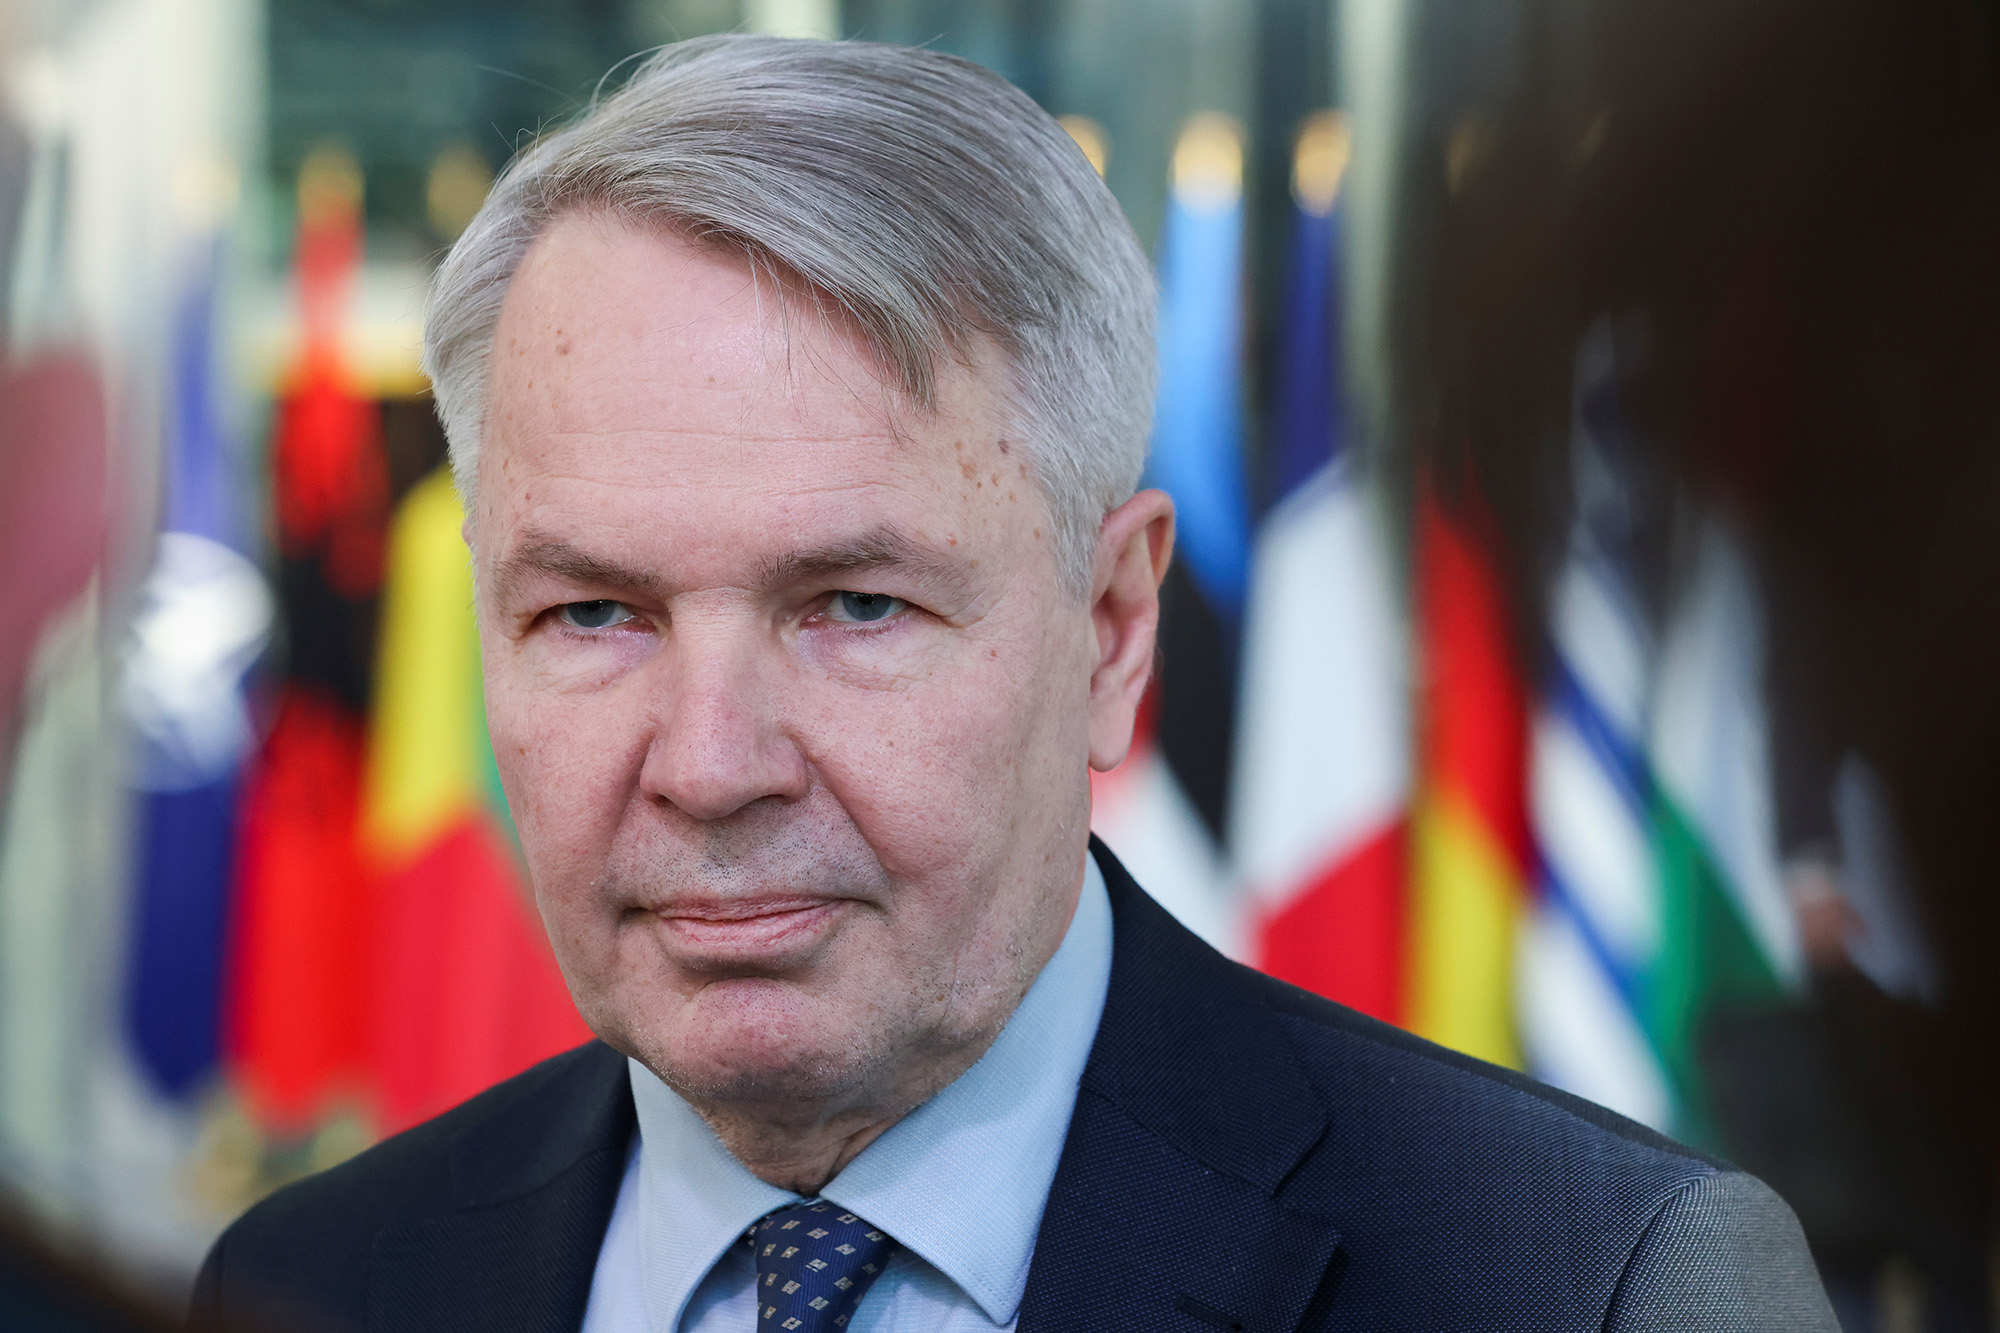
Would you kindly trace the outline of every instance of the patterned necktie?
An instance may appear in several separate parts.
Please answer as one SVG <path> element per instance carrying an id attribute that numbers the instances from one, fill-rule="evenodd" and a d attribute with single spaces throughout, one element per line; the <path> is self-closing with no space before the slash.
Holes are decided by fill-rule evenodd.
<path id="1" fill-rule="evenodd" d="M 897 1243 L 850 1212 L 822 1200 L 812 1200 L 772 1212 L 752 1227 L 748 1237 L 756 1255 L 758 1308 L 755 1333 L 834 1333 L 845 1328 L 863 1295 L 882 1272 Z"/>

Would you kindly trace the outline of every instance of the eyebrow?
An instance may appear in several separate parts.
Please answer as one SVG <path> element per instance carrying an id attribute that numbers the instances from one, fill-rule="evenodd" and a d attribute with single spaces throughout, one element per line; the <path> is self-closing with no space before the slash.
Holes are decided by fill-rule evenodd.
<path id="1" fill-rule="evenodd" d="M 896 526 L 884 524 L 857 537 L 812 550 L 785 554 L 764 561 L 759 576 L 764 587 L 780 587 L 803 583 L 837 581 L 846 575 L 890 568 L 906 571 L 946 592 L 963 592 L 968 572 L 966 565 Z"/>
<path id="2" fill-rule="evenodd" d="M 532 536 L 503 559 L 494 574 L 495 588 L 503 600 L 512 596 L 524 580 L 536 575 L 550 576 L 578 585 L 639 592 L 655 597 L 665 596 L 666 585 L 657 575 L 597 556 L 561 539 Z"/>
<path id="3" fill-rule="evenodd" d="M 774 556 L 759 563 L 756 582 L 765 589 L 811 582 L 837 582 L 844 576 L 890 568 L 904 570 L 948 595 L 964 593 L 968 567 L 895 525 L 882 525 L 857 537 L 816 548 Z M 663 602 L 673 591 L 668 581 L 656 573 L 628 566 L 582 549 L 563 539 L 531 535 L 495 569 L 494 586 L 503 599 L 512 595 L 524 580 L 537 575 L 551 576 L 576 585 L 637 592 Z"/>

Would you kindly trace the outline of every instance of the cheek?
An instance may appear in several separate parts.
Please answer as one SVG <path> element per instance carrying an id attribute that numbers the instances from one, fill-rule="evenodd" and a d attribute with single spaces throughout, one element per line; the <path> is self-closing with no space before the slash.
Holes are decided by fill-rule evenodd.
<path id="1" fill-rule="evenodd" d="M 501 663 L 487 673 L 487 711 L 496 764 L 538 894 L 562 897 L 571 887 L 595 880 L 616 823 L 624 811 L 634 765 L 630 755 L 643 738 L 630 734 L 635 710 L 620 708 L 602 694 L 569 695 L 524 684 Z"/>
<path id="2" fill-rule="evenodd" d="M 1087 772 L 1087 678 L 1070 668 L 1063 646 L 1040 634 L 1021 634 L 969 645 L 956 662 L 938 663 L 925 679 L 879 698 L 852 691 L 836 691 L 801 717 L 801 736 L 817 768 L 891 874 L 921 879 L 952 868 L 973 872 L 1006 856 L 1040 812 L 1087 790 L 1087 778 L 1062 782 L 1067 769 Z"/>

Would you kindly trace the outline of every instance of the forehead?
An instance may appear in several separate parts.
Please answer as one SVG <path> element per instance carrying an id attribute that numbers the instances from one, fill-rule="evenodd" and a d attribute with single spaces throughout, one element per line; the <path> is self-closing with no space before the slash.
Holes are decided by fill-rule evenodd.
<path id="1" fill-rule="evenodd" d="M 710 556 L 766 556 L 774 544 L 825 542 L 888 522 L 952 547 L 965 537 L 1045 522 L 1024 452 L 1004 438 L 997 353 L 940 373 L 935 410 L 920 409 L 887 383 L 865 339 L 845 322 L 787 293 L 737 255 L 608 214 L 573 214 L 555 221 L 521 262 L 494 335 L 476 521 L 486 539 L 524 530 L 572 532 L 579 526 L 621 538 L 672 539 L 676 561 L 706 543 Z"/>
<path id="2" fill-rule="evenodd" d="M 530 249 L 512 282 L 495 335 L 490 369 L 486 445 L 479 469 L 480 525 L 541 523 L 550 508 L 630 509 L 641 500 L 662 515 L 694 505 L 710 528 L 741 507 L 767 520 L 832 522 L 851 509 L 895 501 L 930 511 L 917 519 L 946 527 L 979 522 L 997 499 L 1017 511 L 1033 490 L 1023 454 L 1004 438 L 994 355 L 940 375 L 935 410 L 923 410 L 889 386 L 864 338 L 841 319 L 785 291 L 738 255 L 607 213 L 562 216 Z"/>

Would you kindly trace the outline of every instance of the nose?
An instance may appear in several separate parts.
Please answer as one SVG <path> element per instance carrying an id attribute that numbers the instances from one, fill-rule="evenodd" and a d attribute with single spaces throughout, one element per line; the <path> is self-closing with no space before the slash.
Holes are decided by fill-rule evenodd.
<path id="1" fill-rule="evenodd" d="M 809 779 L 805 758 L 789 734 L 781 714 L 782 686 L 779 666 L 764 659 L 753 634 L 745 635 L 720 627 L 678 629 L 655 664 L 662 677 L 654 684 L 656 715 L 653 737 L 639 777 L 645 795 L 699 821 L 722 820 L 761 800 L 793 801 L 806 795 Z"/>

